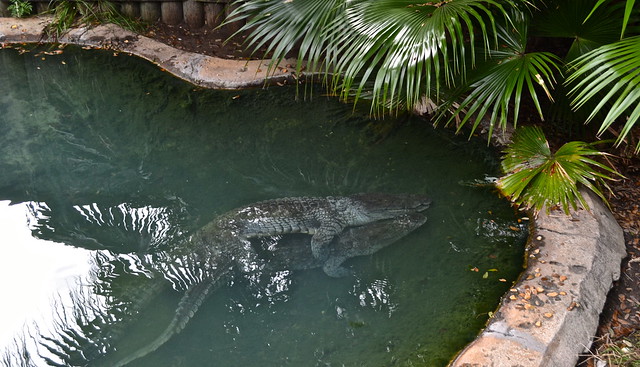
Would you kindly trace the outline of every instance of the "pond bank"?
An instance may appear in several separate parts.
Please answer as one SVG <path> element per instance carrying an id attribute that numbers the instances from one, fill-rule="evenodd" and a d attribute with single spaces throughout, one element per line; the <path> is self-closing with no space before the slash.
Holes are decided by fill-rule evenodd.
<path id="1" fill-rule="evenodd" d="M 457 367 L 486 366 L 537 366 L 572 367 L 576 365 L 579 354 L 590 347 L 592 337 L 596 332 L 607 295 L 614 281 L 620 277 L 620 264 L 626 253 L 622 229 L 606 206 L 593 193 L 582 191 L 590 210 L 581 209 L 567 216 L 560 210 L 553 210 L 548 214 L 542 211 L 536 219 L 527 246 L 527 266 L 517 282 L 503 298 L 501 305 L 477 339 L 465 348 L 451 365 Z"/>
<path id="2" fill-rule="evenodd" d="M 504 296 L 502 304 L 478 339 L 467 347 L 454 362 L 452 366 L 574 366 L 579 352 L 589 345 L 598 325 L 598 318 L 613 280 L 619 277 L 620 261 L 625 255 L 622 231 L 607 209 L 597 199 L 587 196 L 591 211 L 581 210 L 569 217 L 559 212 L 543 213 L 536 219 L 528 247 L 528 266 L 510 292 Z M 57 40 L 43 37 L 42 30 L 50 20 L 46 16 L 26 19 L 0 18 L 0 44 L 53 42 L 103 48 L 133 54 L 148 60 L 180 78 L 202 87 L 224 89 L 236 89 L 263 85 L 268 62 L 226 60 L 178 50 L 149 38 L 125 31 L 114 25 L 104 25 L 93 28 L 77 28 Z M 288 65 L 291 61 L 282 63 L 270 80 L 272 83 L 295 80 Z"/>
<path id="3" fill-rule="evenodd" d="M 175 76 L 200 87 L 218 89 L 237 89 L 263 86 L 269 70 L 270 74 L 268 80 L 269 84 L 295 82 L 296 76 L 291 67 L 295 60 L 284 60 L 272 71 L 268 69 L 268 61 L 256 60 L 228 60 L 179 50 L 150 38 L 127 31 L 113 24 L 74 28 L 58 39 L 45 36 L 43 30 L 51 19 L 48 15 L 22 19 L 12 18 L 0 18 L 0 45 L 28 43 L 53 43 L 68 44 L 105 49 L 128 53 L 150 61 Z"/>

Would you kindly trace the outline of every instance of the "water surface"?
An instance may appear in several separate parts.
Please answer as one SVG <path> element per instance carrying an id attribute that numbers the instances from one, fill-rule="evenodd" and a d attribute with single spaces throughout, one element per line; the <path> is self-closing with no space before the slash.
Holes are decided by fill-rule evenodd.
<path id="1" fill-rule="evenodd" d="M 168 323 L 182 294 L 169 279 L 151 279 L 143 260 L 146 254 L 162 254 L 221 213 L 261 200 L 290 196 L 346 195 L 361 192 L 422 193 L 434 198 L 427 223 L 407 237 L 373 255 L 348 261 L 355 275 L 338 279 L 328 278 L 321 269 L 273 272 L 254 279 L 238 276 L 207 299 L 186 329 L 152 354 L 133 363 L 137 366 L 382 366 L 401 365 L 442 366 L 480 330 L 499 298 L 520 272 L 526 227 L 491 187 L 473 184 L 497 174 L 496 156 L 481 142 L 471 142 L 412 118 L 377 121 L 316 91 L 311 101 L 295 101 L 295 87 L 232 91 L 204 91 L 168 76 L 149 63 L 124 55 L 67 48 L 60 54 L 54 49 L 38 49 L 25 53 L 10 49 L 0 50 L 0 209 L 0 295 L 0 341 L 6 365 L 107 365 L 148 342 Z"/>

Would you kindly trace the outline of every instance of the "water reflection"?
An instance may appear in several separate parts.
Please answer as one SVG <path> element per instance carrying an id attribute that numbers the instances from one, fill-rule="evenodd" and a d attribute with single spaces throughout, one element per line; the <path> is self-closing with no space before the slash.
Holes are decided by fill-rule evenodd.
<path id="1" fill-rule="evenodd" d="M 398 305 L 394 303 L 392 295 L 394 294 L 393 286 L 388 279 L 376 279 L 373 283 L 363 285 L 360 280 L 355 284 L 352 294 L 358 298 L 361 307 L 369 307 L 377 311 L 385 311 L 390 318 Z"/>
<path id="2" fill-rule="evenodd" d="M 103 248 L 116 247 L 115 243 L 136 237 L 141 249 L 146 251 L 160 247 L 170 237 L 175 238 L 181 230 L 170 222 L 167 208 L 142 207 L 133 209 L 128 203 L 102 209 L 96 204 L 74 207 L 78 217 L 73 219 L 73 225 L 52 227 L 51 209 L 46 203 L 33 202 L 10 205 L 5 200 L 0 207 L 0 230 L 6 240 L 0 250 L 0 278 L 5 279 L 15 278 L 20 281 L 0 283 L 0 292 L 12 300 L 3 304 L 0 314 L 0 321 L 3 325 L 0 342 L 6 346 L 13 337 L 13 348 L 5 351 L 4 360 L 10 365 L 84 365 L 114 350 L 113 343 L 118 341 L 128 324 L 168 286 L 163 280 L 171 274 L 156 267 L 161 262 L 149 254 L 120 254 L 105 250 L 91 250 L 96 247 Z M 63 243 L 53 242 L 54 238 L 76 246 L 67 246 Z"/>
<path id="3" fill-rule="evenodd" d="M 77 308 L 76 298 L 84 288 L 78 287 L 77 280 L 90 277 L 92 251 L 69 247 L 63 244 L 35 239 L 25 221 L 31 224 L 35 220 L 43 220 L 46 216 L 36 215 L 39 211 L 33 209 L 45 207 L 42 203 L 28 203 L 11 205 L 6 201 L 0 201 L 0 231 L 3 235 L 3 240 L 0 244 L 0 277 L 6 281 L 0 282 L 0 292 L 5 300 L 1 305 L 0 322 L 3 326 L 0 330 L 0 341 L 2 345 L 11 345 L 10 341 L 17 335 L 21 335 L 23 327 L 28 331 L 24 336 L 15 341 L 15 347 L 26 348 L 28 352 L 24 363 L 8 363 L 7 366 L 30 364 L 29 360 L 39 355 L 34 349 L 34 341 L 30 334 L 36 332 L 46 335 L 55 335 L 58 325 L 66 325 L 75 310 L 80 311 L 85 308 Z M 21 356 L 20 352 L 13 355 L 9 353 L 4 356 L 5 361 Z M 58 312 L 51 315 L 52 304 Z M 35 324 L 38 330 L 32 330 Z"/>

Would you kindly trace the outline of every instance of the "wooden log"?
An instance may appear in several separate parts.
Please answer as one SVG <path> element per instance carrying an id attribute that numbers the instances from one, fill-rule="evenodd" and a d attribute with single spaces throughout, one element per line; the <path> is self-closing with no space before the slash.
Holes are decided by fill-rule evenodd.
<path id="1" fill-rule="evenodd" d="M 205 4 L 204 2 L 205 23 L 207 26 L 216 27 L 220 25 L 223 21 L 225 17 L 224 9 L 225 5 L 220 3 L 206 2 Z"/>
<path id="2" fill-rule="evenodd" d="M 10 15 L 8 10 L 9 2 L 4 0 L 0 0 L 0 17 L 9 17 Z"/>
<path id="3" fill-rule="evenodd" d="M 39 14 L 44 13 L 50 10 L 51 8 L 51 3 L 47 2 L 36 2 L 35 5 L 36 14 Z"/>
<path id="4" fill-rule="evenodd" d="M 163 23 L 169 24 L 173 25 L 181 23 L 183 19 L 183 9 L 182 2 L 161 2 L 161 18 Z"/>
<path id="5" fill-rule="evenodd" d="M 228 24 L 223 27 L 225 31 L 232 33 L 237 31 L 242 27 L 243 23 L 241 22 L 234 22 L 229 24 Z M 238 7 L 240 5 L 234 4 L 235 5 L 229 4 L 223 4 L 224 6 L 224 13 L 223 22 L 230 15 L 232 11 Z"/>
<path id="6" fill-rule="evenodd" d="M 121 3 L 120 8 L 122 13 L 127 16 L 131 18 L 139 18 L 140 16 L 140 7 L 139 3 L 135 2 L 123 2 L 125 3 Z"/>
<path id="7" fill-rule="evenodd" d="M 193 28 L 199 28 L 203 26 L 205 22 L 203 4 L 199 2 L 192 0 L 188 0 L 183 2 L 183 14 L 184 20 L 188 27 Z"/>
<path id="8" fill-rule="evenodd" d="M 159 2 L 142 2 L 140 5 L 140 16 L 143 21 L 151 23 L 155 23 L 160 21 L 161 17 L 161 6 Z"/>

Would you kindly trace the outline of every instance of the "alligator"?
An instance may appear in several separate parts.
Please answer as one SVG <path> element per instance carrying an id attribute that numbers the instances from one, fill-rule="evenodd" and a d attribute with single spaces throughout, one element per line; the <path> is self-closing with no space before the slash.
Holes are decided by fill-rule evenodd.
<path id="1" fill-rule="evenodd" d="M 224 249 L 234 244 L 245 254 L 235 259 L 245 271 L 256 270 L 256 254 L 251 248 L 249 238 L 270 236 L 293 233 L 312 234 L 310 243 L 312 255 L 321 261 L 328 257 L 328 246 L 334 237 L 348 227 L 359 226 L 413 212 L 421 212 L 429 207 L 431 200 L 422 195 L 412 194 L 397 194 L 365 193 L 342 197 L 304 197 L 284 198 L 264 201 L 232 210 L 212 221 L 194 235 L 192 241 L 197 248 L 222 244 Z"/>
<path id="2" fill-rule="evenodd" d="M 283 233 L 273 235 L 268 241 L 271 245 L 265 248 L 266 234 L 253 240 L 255 248 L 263 247 L 261 253 L 266 255 L 260 271 L 295 270 L 302 270 L 322 267 L 331 276 L 344 275 L 348 273 L 341 264 L 348 259 L 359 256 L 370 255 L 403 237 L 425 223 L 427 217 L 416 211 L 400 214 L 390 219 L 381 219 L 360 226 L 343 229 L 330 239 L 324 259 L 319 259 L 313 251 L 312 244 L 315 232 L 291 234 Z M 161 334 L 149 344 L 118 362 L 114 366 L 123 366 L 154 351 L 183 329 L 210 292 L 226 283 L 233 274 L 233 270 L 237 259 L 214 246 L 197 246 L 205 250 L 181 260 L 182 265 L 191 264 L 196 258 L 201 267 L 204 260 L 209 271 L 200 274 L 200 279 L 188 288 L 180 301 L 173 319 Z M 199 234 L 196 236 L 200 241 L 210 237 Z M 202 231 L 209 233 L 211 227 L 207 226 Z M 413 207 L 422 210 L 423 205 Z M 261 202 L 257 207 L 266 207 Z M 206 259 L 197 258 L 206 254 Z M 241 267 L 240 271 L 247 271 Z"/>

